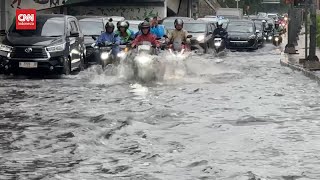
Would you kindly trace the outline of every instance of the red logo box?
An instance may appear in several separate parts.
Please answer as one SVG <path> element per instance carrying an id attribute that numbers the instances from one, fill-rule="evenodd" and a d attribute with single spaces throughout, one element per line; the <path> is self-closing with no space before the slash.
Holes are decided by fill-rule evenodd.
<path id="1" fill-rule="evenodd" d="M 17 9 L 16 12 L 16 29 L 19 30 L 35 30 L 36 28 L 36 10 L 34 9 Z"/>

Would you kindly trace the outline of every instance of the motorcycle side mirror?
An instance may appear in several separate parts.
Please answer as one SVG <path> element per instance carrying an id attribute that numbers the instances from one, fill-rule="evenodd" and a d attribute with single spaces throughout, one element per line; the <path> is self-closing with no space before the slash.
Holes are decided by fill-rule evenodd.
<path id="1" fill-rule="evenodd" d="M 98 39 L 94 36 L 91 36 L 93 40 L 97 40 Z"/>
<path id="2" fill-rule="evenodd" d="M 256 30 L 256 34 L 260 33 L 260 30 Z"/>
<path id="3" fill-rule="evenodd" d="M 210 35 L 211 35 L 214 33 L 212 32 L 207 33 Z"/>
<path id="4" fill-rule="evenodd" d="M 168 36 L 166 35 L 162 36 L 165 38 L 168 38 Z"/>
<path id="5" fill-rule="evenodd" d="M 162 38 L 156 38 L 156 40 L 160 40 Z"/>
<path id="6" fill-rule="evenodd" d="M 192 38 L 192 35 L 188 35 L 187 38 Z"/>

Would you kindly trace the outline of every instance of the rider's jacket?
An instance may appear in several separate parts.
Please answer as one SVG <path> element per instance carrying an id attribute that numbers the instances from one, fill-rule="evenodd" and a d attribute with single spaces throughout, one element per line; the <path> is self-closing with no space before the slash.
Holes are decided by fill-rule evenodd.
<path id="1" fill-rule="evenodd" d="M 124 44 L 128 42 L 129 42 L 130 39 L 134 39 L 135 38 L 134 33 L 133 35 L 129 29 L 126 30 L 126 34 L 124 37 L 119 30 L 115 32 L 117 33 L 115 34 L 118 34 L 120 38 L 120 44 Z"/>
<path id="2" fill-rule="evenodd" d="M 147 41 L 151 43 L 153 45 L 157 45 L 155 46 L 160 47 L 160 43 L 157 39 L 156 41 L 156 36 L 154 34 L 148 33 L 149 34 L 144 35 L 146 34 L 141 34 L 137 36 L 135 40 L 134 40 L 132 44 L 133 46 L 140 45 L 138 44 L 144 41 Z"/>
<path id="3" fill-rule="evenodd" d="M 99 37 L 96 42 L 96 44 L 101 43 L 108 41 L 108 42 L 115 43 L 115 47 L 114 45 L 112 49 L 112 54 L 115 55 L 119 52 L 119 46 L 118 46 L 120 43 L 120 38 L 119 36 L 115 37 L 115 33 L 109 33 L 103 32 L 105 33 L 102 33 Z"/>
<path id="4" fill-rule="evenodd" d="M 179 31 L 179 30 L 176 29 L 168 33 L 168 39 L 169 39 L 171 43 L 176 39 L 177 39 L 177 38 L 182 40 L 182 42 L 187 42 L 187 41 L 188 32 L 187 31 L 183 29 Z"/>
<path id="5" fill-rule="evenodd" d="M 213 36 L 218 35 L 219 35 L 223 37 L 226 37 L 228 33 L 227 32 L 224 28 L 216 28 L 213 33 L 215 35 Z"/>
<path id="6" fill-rule="evenodd" d="M 158 39 L 159 38 L 162 38 L 165 34 L 165 29 L 164 25 L 158 25 L 151 28 L 151 33 L 156 35 Z"/>

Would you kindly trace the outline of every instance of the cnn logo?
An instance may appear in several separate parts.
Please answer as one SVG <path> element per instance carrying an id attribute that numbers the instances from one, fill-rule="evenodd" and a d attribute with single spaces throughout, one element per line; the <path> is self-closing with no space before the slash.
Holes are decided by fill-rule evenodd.
<path id="1" fill-rule="evenodd" d="M 16 12 L 16 29 L 19 30 L 35 30 L 36 28 L 36 10 L 34 9 L 17 9 Z"/>
<path id="2" fill-rule="evenodd" d="M 18 20 L 22 22 L 28 21 L 26 22 L 34 21 L 34 14 L 19 14 L 18 16 Z"/>

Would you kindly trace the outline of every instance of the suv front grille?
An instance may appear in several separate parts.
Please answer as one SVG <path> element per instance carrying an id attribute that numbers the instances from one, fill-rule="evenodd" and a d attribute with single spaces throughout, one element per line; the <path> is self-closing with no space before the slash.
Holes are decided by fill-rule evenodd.
<path id="1" fill-rule="evenodd" d="M 11 53 L 11 58 L 48 58 L 48 56 L 45 50 L 46 49 L 40 48 L 32 48 L 32 51 L 28 53 L 27 54 L 26 49 L 29 47 L 17 47 L 13 48 L 13 49 Z"/>

